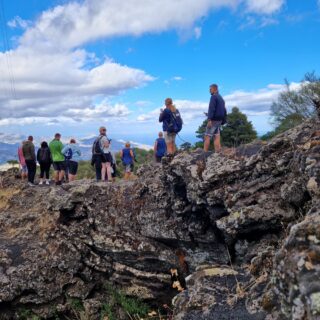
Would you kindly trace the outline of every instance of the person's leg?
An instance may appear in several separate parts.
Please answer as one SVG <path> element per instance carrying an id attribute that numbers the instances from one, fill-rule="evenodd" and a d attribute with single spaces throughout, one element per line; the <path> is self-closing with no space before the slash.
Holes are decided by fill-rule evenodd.
<path id="1" fill-rule="evenodd" d="M 172 134 L 172 150 L 173 152 L 171 153 L 175 154 L 176 152 L 176 145 L 175 141 L 176 137 L 176 134 Z"/>
<path id="2" fill-rule="evenodd" d="M 78 168 L 78 163 L 74 161 L 69 161 L 69 180 L 70 182 L 75 180 L 76 178 L 76 176 Z"/>
<path id="3" fill-rule="evenodd" d="M 43 184 L 43 180 L 45 171 L 45 164 L 41 162 L 40 163 L 40 183 L 38 184 Z"/>
<path id="4" fill-rule="evenodd" d="M 58 184 L 59 182 L 59 176 L 60 170 L 55 170 L 54 179 L 55 179 L 55 183 Z"/>
<path id="5" fill-rule="evenodd" d="M 36 163 L 35 161 L 31 161 L 31 176 L 30 174 L 31 181 L 30 181 L 33 185 L 34 183 L 34 181 L 36 173 Z"/>
<path id="6" fill-rule="evenodd" d="M 69 172 L 70 162 L 71 161 L 68 160 L 64 161 L 65 166 L 64 175 L 67 183 L 69 180 Z"/>
<path id="7" fill-rule="evenodd" d="M 218 135 L 217 133 L 214 137 L 214 146 L 215 152 L 220 153 L 221 151 L 220 132 Z"/>
<path id="8" fill-rule="evenodd" d="M 175 148 L 174 143 L 172 140 L 169 142 L 168 143 L 168 154 L 173 155 L 174 153 Z"/>
<path id="9" fill-rule="evenodd" d="M 107 180 L 106 179 L 107 166 L 106 162 L 102 162 L 101 165 L 101 180 L 103 181 Z"/>
<path id="10" fill-rule="evenodd" d="M 30 160 L 25 160 L 28 172 L 27 174 L 28 182 L 31 182 L 31 167 Z"/>
<path id="11" fill-rule="evenodd" d="M 209 151 L 210 146 L 211 136 L 205 135 L 204 142 L 204 151 L 207 152 Z"/>
<path id="12" fill-rule="evenodd" d="M 50 178 L 50 171 L 51 163 L 46 163 L 45 170 L 46 181 L 47 180 L 51 179 Z"/>
<path id="13" fill-rule="evenodd" d="M 101 180 L 101 174 L 102 176 L 101 172 L 102 168 L 101 157 L 102 156 L 99 155 L 95 156 L 95 161 L 94 159 L 96 174 L 96 180 L 99 181 Z"/>
<path id="14" fill-rule="evenodd" d="M 62 183 L 65 173 L 65 171 L 64 170 L 60 170 L 59 173 L 59 183 Z"/>
<path id="15" fill-rule="evenodd" d="M 110 181 L 112 181 L 112 175 L 111 168 L 111 164 L 112 163 L 108 162 L 107 161 L 106 166 L 107 180 Z"/>

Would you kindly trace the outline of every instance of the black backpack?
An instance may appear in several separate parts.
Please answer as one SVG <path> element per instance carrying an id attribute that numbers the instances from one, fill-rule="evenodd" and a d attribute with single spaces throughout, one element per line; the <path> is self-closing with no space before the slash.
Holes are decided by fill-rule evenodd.
<path id="1" fill-rule="evenodd" d="M 98 136 L 100 137 L 97 137 L 93 143 L 92 149 L 92 153 L 93 155 L 98 154 L 103 154 L 103 150 L 101 148 L 100 142 L 103 136 Z"/>
<path id="2" fill-rule="evenodd" d="M 181 131 L 183 123 L 183 121 L 181 117 L 180 113 L 178 109 L 177 108 L 175 112 L 172 112 L 171 110 L 170 120 L 168 123 L 168 130 L 166 130 L 170 133 L 178 133 Z"/>
<path id="3" fill-rule="evenodd" d="M 39 162 L 50 162 L 51 158 L 50 156 L 50 152 L 49 148 L 40 148 L 39 153 Z"/>

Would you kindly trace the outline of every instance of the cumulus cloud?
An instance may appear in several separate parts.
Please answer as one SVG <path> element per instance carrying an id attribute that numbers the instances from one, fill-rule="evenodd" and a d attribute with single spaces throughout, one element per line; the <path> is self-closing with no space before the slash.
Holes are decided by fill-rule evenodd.
<path id="1" fill-rule="evenodd" d="M 33 28 L 29 28 L 28 30 L 20 40 L 21 44 L 29 46 L 36 44 L 43 49 L 49 46 L 57 47 L 56 45 L 73 48 L 100 38 L 104 38 L 127 35 L 139 36 L 147 32 L 160 32 L 172 29 L 180 30 L 189 28 L 199 19 L 205 16 L 212 10 L 224 7 L 229 7 L 234 8 L 240 4 L 244 4 L 249 12 L 253 12 L 259 14 L 270 14 L 279 10 L 282 6 L 285 0 L 200 0 L 196 1 L 192 0 L 164 0 L 160 1 L 140 0 L 121 1 L 115 0 L 87 0 L 83 2 L 72 2 L 62 5 L 56 7 L 43 13 Z M 199 35 L 200 29 L 195 33 Z"/>
<path id="2" fill-rule="evenodd" d="M 160 1 L 142 0 L 119 1 L 115 0 L 87 0 L 69 2 L 43 12 L 36 21 L 32 22 L 16 17 L 8 23 L 11 28 L 25 28 L 23 35 L 17 39 L 17 48 L 9 52 L 0 52 L 0 65 L 8 67 L 2 74 L 3 88 L 0 93 L 0 124 L 13 124 L 36 123 L 42 119 L 50 125 L 58 121 L 78 121 L 84 117 L 88 119 L 100 118 L 101 116 L 114 117 L 126 117 L 129 111 L 124 107 L 105 105 L 97 105 L 95 101 L 118 94 L 125 90 L 142 86 L 155 79 L 144 71 L 120 64 L 110 59 L 99 60 L 94 54 L 86 51 L 80 47 L 97 40 L 125 36 L 138 36 L 148 33 L 157 33 L 169 30 L 194 30 L 195 37 L 201 37 L 201 28 L 194 26 L 201 18 L 222 7 L 235 8 L 240 6 L 246 7 L 248 12 L 264 15 L 270 14 L 280 9 L 284 1 L 276 0 L 164 0 Z M 181 80 L 177 75 L 174 80 Z"/>

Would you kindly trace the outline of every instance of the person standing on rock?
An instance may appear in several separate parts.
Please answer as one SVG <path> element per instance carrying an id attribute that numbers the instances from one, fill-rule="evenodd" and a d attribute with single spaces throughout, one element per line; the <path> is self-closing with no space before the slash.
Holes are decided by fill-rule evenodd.
<path id="1" fill-rule="evenodd" d="M 167 155 L 172 157 L 176 153 L 176 148 L 175 141 L 177 133 L 182 129 L 182 123 L 183 125 L 182 119 L 178 110 L 173 103 L 172 98 L 165 99 L 165 104 L 166 108 L 160 110 L 159 122 L 163 122 L 163 128 L 165 141 L 167 146 Z"/>
<path id="2" fill-rule="evenodd" d="M 28 173 L 27 167 L 24 156 L 23 157 L 22 145 L 18 147 L 18 157 L 21 173 L 21 179 L 24 180 L 27 178 L 27 171 Z"/>
<path id="3" fill-rule="evenodd" d="M 35 186 L 34 181 L 35 176 L 36 172 L 36 161 L 35 148 L 33 142 L 33 136 L 29 136 L 27 140 L 23 142 L 22 148 L 22 152 L 25 159 L 26 164 L 28 171 L 28 185 L 31 186 Z"/>
<path id="4" fill-rule="evenodd" d="M 91 163 L 95 165 L 96 173 L 96 180 L 99 181 L 101 180 L 104 181 L 106 180 L 106 175 L 108 181 L 112 181 L 111 167 L 112 161 L 112 157 L 110 147 L 110 141 L 107 136 L 106 132 L 107 132 L 106 128 L 103 126 L 99 128 L 99 136 L 95 140 L 93 144 L 92 151 L 92 159 Z"/>
<path id="5" fill-rule="evenodd" d="M 62 155 L 62 150 L 64 146 L 60 140 L 61 139 L 61 135 L 60 133 L 56 133 L 53 140 L 49 143 L 49 147 L 52 157 L 53 162 L 53 166 L 55 173 L 55 184 L 57 185 L 61 185 L 64 177 L 65 171 L 65 159 L 63 153 Z"/>
<path id="6" fill-rule="evenodd" d="M 121 150 L 120 155 L 121 159 L 125 169 L 125 173 L 124 178 L 125 180 L 129 180 L 131 176 L 131 173 L 132 167 L 134 163 L 134 153 L 129 142 L 128 141 L 125 145 L 125 148 Z"/>
<path id="7" fill-rule="evenodd" d="M 52 161 L 51 153 L 48 145 L 46 141 L 41 142 L 41 146 L 38 150 L 37 155 L 37 160 L 40 166 L 40 180 L 39 184 L 42 185 L 43 183 L 44 176 L 46 176 L 46 185 L 50 185 L 50 169 Z"/>
<path id="8" fill-rule="evenodd" d="M 225 101 L 219 93 L 218 89 L 218 85 L 212 84 L 209 89 L 211 96 L 207 116 L 208 122 L 205 133 L 204 142 L 204 151 L 207 152 L 210 146 L 210 142 L 213 137 L 214 140 L 214 146 L 215 152 L 221 152 L 220 131 L 221 125 L 225 123 L 227 114 L 225 106 Z"/>
<path id="9" fill-rule="evenodd" d="M 165 156 L 167 149 L 165 140 L 163 137 L 163 133 L 161 132 L 159 132 L 158 137 L 155 142 L 154 147 L 154 151 L 156 162 L 160 163 L 163 156 Z"/>
<path id="10" fill-rule="evenodd" d="M 76 178 L 77 173 L 78 169 L 78 161 L 80 160 L 81 152 L 79 145 L 77 144 L 75 139 L 70 139 L 70 143 L 68 144 L 62 149 L 62 153 L 65 157 L 66 163 L 66 169 L 68 172 L 69 180 L 70 182 L 75 180 Z"/>

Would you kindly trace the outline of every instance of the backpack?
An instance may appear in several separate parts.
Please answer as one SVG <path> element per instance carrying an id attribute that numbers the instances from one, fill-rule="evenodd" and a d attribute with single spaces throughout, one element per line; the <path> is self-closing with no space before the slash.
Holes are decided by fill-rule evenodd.
<path id="1" fill-rule="evenodd" d="M 40 148 L 39 151 L 39 162 L 50 162 L 50 153 L 48 148 Z"/>
<path id="2" fill-rule="evenodd" d="M 101 148 L 100 142 L 103 136 L 99 136 L 98 139 L 97 137 L 93 143 L 92 150 L 92 154 L 103 154 L 103 152 Z"/>
<path id="3" fill-rule="evenodd" d="M 181 117 L 180 113 L 178 109 L 177 108 L 175 112 L 170 111 L 170 121 L 168 124 L 168 130 L 166 130 L 170 133 L 177 133 L 181 131 L 183 123 L 183 121 Z"/>
<path id="4" fill-rule="evenodd" d="M 73 152 L 71 148 L 68 148 L 64 154 L 65 158 L 65 160 L 71 160 L 73 155 Z"/>

